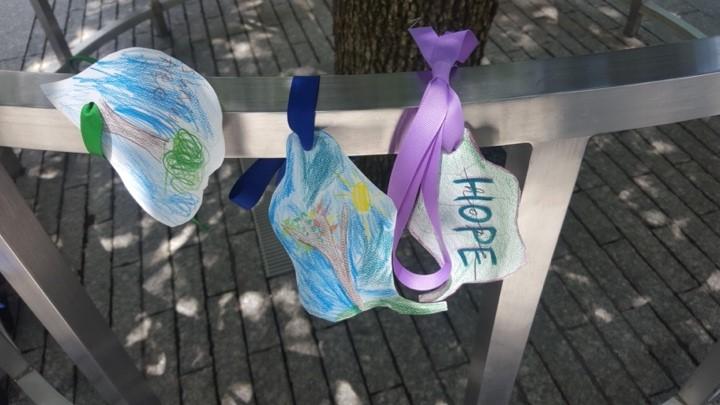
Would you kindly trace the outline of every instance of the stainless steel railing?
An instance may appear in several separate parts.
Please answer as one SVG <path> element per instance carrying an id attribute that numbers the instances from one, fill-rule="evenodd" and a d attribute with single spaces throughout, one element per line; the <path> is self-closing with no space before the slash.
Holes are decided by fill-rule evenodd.
<path id="1" fill-rule="evenodd" d="M 486 308 L 478 321 L 477 348 L 473 355 L 466 404 L 499 404 L 508 403 L 542 288 L 579 169 L 587 140 L 594 134 L 658 125 L 720 114 L 720 36 L 674 44 L 579 57 L 459 69 L 453 82 L 463 102 L 467 123 L 481 146 L 508 145 L 507 167 L 520 179 L 523 189 L 518 221 L 527 248 L 528 264 L 506 281 L 483 285 L 482 308 Z M 57 250 L 29 210 L 8 175 L 0 167 L 0 271 L 74 361 L 110 403 L 153 403 L 157 401 Z M 404 111 L 417 105 L 423 88 L 423 75 L 412 73 L 323 77 L 320 90 L 317 123 L 330 131 L 349 155 L 392 153 L 397 121 Z M 287 128 L 285 113 L 290 78 L 209 78 L 223 105 L 227 157 L 270 157 L 283 155 Z M 38 85 L 60 79 L 64 75 L 11 72 L 0 72 L 0 146 L 85 153 L 78 131 L 48 103 Z M 716 344 L 709 356 L 679 395 L 686 404 L 699 404 L 711 395 L 720 375 L 720 344 Z"/>

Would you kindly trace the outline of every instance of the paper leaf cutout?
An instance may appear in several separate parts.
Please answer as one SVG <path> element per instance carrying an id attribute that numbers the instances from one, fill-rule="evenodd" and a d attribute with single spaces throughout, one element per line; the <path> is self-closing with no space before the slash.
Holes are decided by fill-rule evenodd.
<path id="1" fill-rule="evenodd" d="M 506 170 L 484 159 L 466 129 L 462 143 L 454 152 L 442 154 L 439 189 L 439 213 L 444 241 L 452 260 L 451 280 L 436 291 L 422 295 L 421 300 L 444 300 L 458 289 L 462 284 L 495 281 L 503 278 L 518 269 L 525 262 L 525 250 L 517 226 L 517 215 L 520 193 L 517 179 Z M 421 243 L 436 260 L 443 260 L 422 199 L 419 198 L 414 210 L 408 227 L 413 237 Z"/>
<path id="2" fill-rule="evenodd" d="M 127 48 L 109 55 L 69 79 L 43 85 L 43 90 L 53 105 L 79 127 L 80 111 L 87 102 L 95 102 L 100 109 L 105 123 L 102 140 L 103 153 L 117 172 L 128 191 L 143 209 L 160 222 L 170 226 L 180 225 L 192 219 L 200 207 L 209 175 L 221 165 L 225 155 L 221 107 L 214 90 L 202 76 L 181 62 L 159 51 L 141 48 Z"/>
<path id="3" fill-rule="evenodd" d="M 271 200 L 269 215 L 273 229 L 292 260 L 296 271 L 300 301 L 310 314 L 332 321 L 340 321 L 377 306 L 385 306 L 406 314 L 426 314 L 446 310 L 446 303 L 421 304 L 401 297 L 395 289 L 390 259 L 396 210 L 391 199 L 375 187 L 341 151 L 336 142 L 325 132 L 316 130 L 314 147 L 309 151 L 304 151 L 297 135 L 292 134 L 288 137 L 286 171 Z"/>

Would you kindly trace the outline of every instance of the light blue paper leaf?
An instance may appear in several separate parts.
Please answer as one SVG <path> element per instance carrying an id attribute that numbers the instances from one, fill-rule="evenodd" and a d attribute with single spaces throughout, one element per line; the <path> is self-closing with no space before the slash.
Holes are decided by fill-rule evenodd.
<path id="1" fill-rule="evenodd" d="M 332 321 L 339 321 L 373 307 L 384 306 L 405 314 L 425 314 L 446 310 L 446 303 L 421 304 L 401 297 L 395 289 L 390 257 L 396 211 L 393 201 L 374 186 L 341 151 L 336 142 L 325 132 L 316 130 L 314 147 L 309 151 L 304 151 L 296 134 L 288 136 L 286 171 L 271 200 L 269 215 L 274 231 L 291 258 L 296 271 L 300 301 L 310 314 Z"/>
<path id="2" fill-rule="evenodd" d="M 209 175 L 221 165 L 225 154 L 221 108 L 214 90 L 202 76 L 179 61 L 159 51 L 141 48 L 128 48 L 111 54 L 90 66 L 83 72 L 68 79 L 43 85 L 43 90 L 51 103 L 78 127 L 82 106 L 92 101 L 100 107 L 105 123 L 103 135 L 103 152 L 132 196 L 147 213 L 168 226 L 181 225 L 193 218 L 200 206 Z"/>
<path id="3" fill-rule="evenodd" d="M 452 260 L 451 280 L 436 291 L 424 294 L 421 300 L 444 300 L 452 294 L 463 284 L 495 281 L 503 278 L 515 271 L 525 262 L 525 249 L 517 227 L 517 216 L 520 193 L 517 179 L 506 170 L 484 159 L 466 129 L 461 145 L 453 153 L 443 153 L 439 183 L 439 211 L 443 238 Z M 421 243 L 436 260 L 443 260 L 431 226 L 423 200 L 419 198 L 414 210 L 408 227 L 413 237 Z"/>

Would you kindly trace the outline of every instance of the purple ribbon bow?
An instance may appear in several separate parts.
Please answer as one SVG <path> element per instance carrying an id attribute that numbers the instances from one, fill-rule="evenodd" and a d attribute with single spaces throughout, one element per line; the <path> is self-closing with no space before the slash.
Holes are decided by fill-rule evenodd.
<path id="1" fill-rule="evenodd" d="M 432 71 L 432 77 L 425 90 L 416 114 L 402 139 L 390 179 L 388 191 L 398 210 L 393 243 L 393 267 L 395 275 L 402 284 L 414 290 L 425 291 L 439 287 L 449 280 L 451 269 L 451 260 L 443 240 L 438 210 L 439 175 L 442 151 L 453 152 L 463 139 L 464 121 L 461 103 L 457 94 L 450 86 L 450 73 L 457 62 L 464 62 L 479 43 L 472 31 L 448 32 L 439 37 L 431 27 L 423 27 L 409 30 Z M 417 274 L 407 269 L 400 263 L 395 254 L 400 239 L 408 223 L 420 192 L 423 199 L 443 260 L 436 272 L 429 274 Z"/>

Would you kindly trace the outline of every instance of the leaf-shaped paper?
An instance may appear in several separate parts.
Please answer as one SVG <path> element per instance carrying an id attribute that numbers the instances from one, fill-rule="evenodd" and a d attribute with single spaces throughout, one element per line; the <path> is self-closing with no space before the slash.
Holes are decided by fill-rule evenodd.
<path id="1" fill-rule="evenodd" d="M 337 143 L 325 132 L 316 130 L 314 147 L 308 152 L 303 149 L 297 135 L 288 136 L 286 169 L 285 174 L 274 193 L 269 208 L 270 221 L 277 236 L 289 255 L 295 267 L 300 300 L 307 311 L 316 316 L 332 321 L 340 321 L 368 309 L 383 305 L 405 314 L 425 314 L 446 310 L 446 303 L 421 304 L 401 297 L 395 289 L 391 263 L 391 253 L 396 210 L 392 200 L 374 186 L 341 151 Z"/>
<path id="2" fill-rule="evenodd" d="M 462 284 L 495 281 L 503 278 L 518 269 L 525 262 L 525 250 L 517 226 L 517 215 L 520 193 L 518 181 L 510 172 L 484 159 L 466 129 L 461 145 L 452 153 L 443 153 L 440 172 L 438 205 L 443 238 L 452 260 L 451 278 L 441 289 L 422 295 L 421 300 L 444 300 L 456 291 Z M 423 199 L 419 198 L 414 210 L 408 227 L 410 232 L 437 261 L 443 260 L 428 217 Z"/>
<path id="3" fill-rule="evenodd" d="M 112 53 L 71 78 L 43 85 L 43 90 L 53 105 L 79 127 L 81 109 L 86 103 L 95 102 L 99 107 L 105 122 L 102 139 L 103 153 L 117 172 L 130 194 L 147 213 L 166 225 L 175 226 L 189 221 L 199 209 L 209 175 L 220 166 L 225 155 L 221 107 L 214 90 L 202 76 L 181 62 L 159 51 L 141 48 L 129 48 Z"/>

